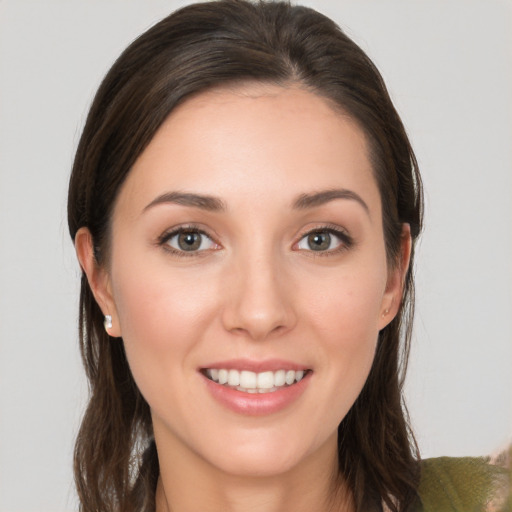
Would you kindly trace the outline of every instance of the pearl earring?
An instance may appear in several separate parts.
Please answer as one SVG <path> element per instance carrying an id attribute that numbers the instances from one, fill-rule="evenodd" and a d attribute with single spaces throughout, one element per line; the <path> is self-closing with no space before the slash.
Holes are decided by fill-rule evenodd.
<path id="1" fill-rule="evenodd" d="M 104 326 L 107 331 L 112 328 L 112 316 L 110 315 L 105 315 L 104 324 Z"/>

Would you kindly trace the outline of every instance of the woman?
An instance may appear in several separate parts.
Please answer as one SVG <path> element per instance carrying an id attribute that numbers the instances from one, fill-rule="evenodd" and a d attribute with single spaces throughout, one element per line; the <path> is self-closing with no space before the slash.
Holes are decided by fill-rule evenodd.
<path id="1" fill-rule="evenodd" d="M 408 426 L 401 393 L 413 311 L 413 256 L 422 221 L 422 189 L 414 154 L 380 76 L 368 57 L 328 19 L 312 10 L 280 3 L 259 4 L 231 0 L 192 5 L 171 15 L 137 39 L 114 64 L 96 95 L 77 151 L 69 188 L 69 227 L 83 271 L 80 316 L 82 352 L 92 392 L 76 445 L 75 472 L 82 510 L 372 510 L 411 510 L 432 502 L 421 486 L 430 473 L 427 464 L 422 481 L 416 446 Z M 482 468 L 483 489 L 470 505 L 486 501 L 490 475 Z"/>

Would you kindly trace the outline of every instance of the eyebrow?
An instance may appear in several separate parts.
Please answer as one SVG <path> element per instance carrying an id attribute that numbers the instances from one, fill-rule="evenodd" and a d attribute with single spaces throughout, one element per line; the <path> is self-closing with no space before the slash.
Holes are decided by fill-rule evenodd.
<path id="1" fill-rule="evenodd" d="M 167 192 L 157 197 L 144 208 L 143 212 L 157 205 L 169 203 L 198 208 L 214 212 L 225 212 L 227 208 L 225 203 L 222 199 L 212 196 L 193 193 L 179 192 Z M 346 199 L 355 201 L 360 204 L 369 215 L 369 208 L 365 201 L 356 193 L 347 189 L 331 189 L 309 194 L 306 193 L 299 195 L 292 205 L 294 209 L 302 210 L 317 207 L 337 199 Z"/>
<path id="2" fill-rule="evenodd" d="M 315 193 L 307 194 L 301 194 L 293 203 L 293 208 L 299 210 L 312 208 L 323 205 L 331 201 L 338 199 L 346 199 L 355 201 L 361 205 L 367 213 L 370 216 L 370 211 L 366 202 L 356 193 L 347 189 L 330 189 L 328 190 L 320 191 Z"/>
<path id="3" fill-rule="evenodd" d="M 168 192 L 157 197 L 146 206 L 143 210 L 143 212 L 157 205 L 169 203 L 198 208 L 209 211 L 218 212 L 226 210 L 226 205 L 221 199 L 211 196 L 192 193 L 178 192 Z"/>

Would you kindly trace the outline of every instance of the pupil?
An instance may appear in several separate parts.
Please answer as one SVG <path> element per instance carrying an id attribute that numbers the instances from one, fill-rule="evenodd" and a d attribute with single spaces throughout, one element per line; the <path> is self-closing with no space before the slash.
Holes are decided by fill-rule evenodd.
<path id="1" fill-rule="evenodd" d="M 199 233 L 182 233 L 179 237 L 178 241 L 179 245 L 182 250 L 189 251 L 194 250 L 199 248 L 201 241 Z"/>
<path id="2" fill-rule="evenodd" d="M 329 248 L 330 244 L 330 235 L 327 233 L 314 233 L 308 236 L 308 242 L 311 249 L 316 251 L 325 250 Z"/>

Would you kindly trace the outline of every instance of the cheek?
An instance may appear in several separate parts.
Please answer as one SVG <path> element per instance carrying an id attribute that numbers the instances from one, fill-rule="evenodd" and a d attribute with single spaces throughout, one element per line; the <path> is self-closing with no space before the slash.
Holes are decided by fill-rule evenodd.
<path id="1" fill-rule="evenodd" d="M 178 385 L 174 380 L 178 370 L 190 364 L 190 355 L 198 344 L 212 318 L 215 305 L 212 299 L 212 295 L 206 287 L 206 280 L 186 279 L 173 276 L 157 265 L 142 270 L 127 264 L 117 268 L 113 275 L 113 290 L 123 339 L 127 356 L 135 381 L 145 397 L 158 396 L 163 386 Z"/>
<path id="2" fill-rule="evenodd" d="M 178 344 L 186 332 L 193 333 L 196 327 L 209 317 L 213 305 L 208 276 L 203 276 L 199 279 L 196 273 L 188 271 L 180 272 L 173 272 L 162 262 L 141 266 L 127 260 L 117 265 L 112 274 L 114 297 L 124 339 L 132 339 L 157 346 L 162 342 L 166 347 L 172 339 Z"/>
<path id="3" fill-rule="evenodd" d="M 324 331 L 335 345 L 343 346 L 348 345 L 355 349 L 365 340 L 369 337 L 373 340 L 378 331 L 382 302 L 386 284 L 386 271 L 378 272 L 369 270 L 357 272 L 341 272 L 336 276 L 324 281 L 322 286 L 314 296 L 309 298 L 307 309 L 312 322 L 319 331 Z"/>
<path id="4" fill-rule="evenodd" d="M 341 276 L 339 279 L 333 279 L 323 292 L 310 302 L 309 316 L 311 325 L 323 344 L 317 348 L 317 354 L 325 371 L 325 387 L 328 397 L 326 401 L 331 407 L 326 412 L 332 419 L 333 424 L 339 423 L 347 413 L 357 398 L 365 383 L 372 365 L 378 338 L 381 303 L 385 285 L 382 274 L 374 272 Z"/>

